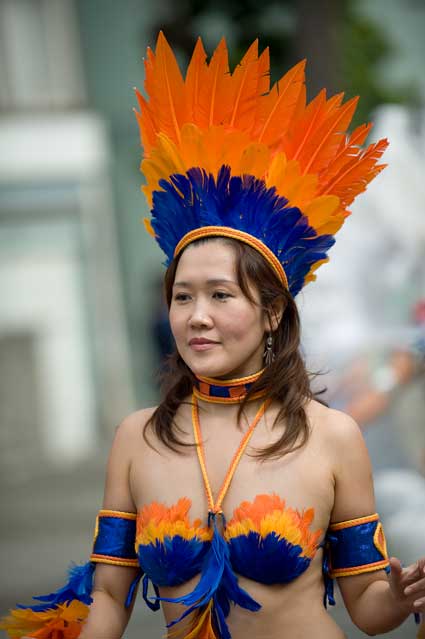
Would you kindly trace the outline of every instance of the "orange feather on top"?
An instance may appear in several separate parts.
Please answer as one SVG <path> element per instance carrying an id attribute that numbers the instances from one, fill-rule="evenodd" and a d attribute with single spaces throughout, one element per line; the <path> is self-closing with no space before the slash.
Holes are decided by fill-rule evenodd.
<path id="1" fill-rule="evenodd" d="M 258 70 L 259 63 L 258 58 L 258 38 L 252 44 L 239 64 L 234 71 L 232 75 L 231 81 L 233 85 L 233 107 L 229 117 L 229 127 L 237 127 L 243 130 L 249 131 L 252 127 L 254 121 L 255 111 L 254 107 L 257 100 L 259 80 L 260 80 Z"/>
<path id="2" fill-rule="evenodd" d="M 144 152 L 144 160 L 141 166 L 147 182 L 143 189 L 150 204 L 160 179 L 168 179 L 173 172 L 184 172 L 193 167 L 199 167 L 216 176 L 222 164 L 230 166 L 232 175 L 250 174 L 265 181 L 267 187 L 275 187 L 278 194 L 288 199 L 290 205 L 300 208 L 319 235 L 336 233 L 350 213 L 347 207 L 354 199 L 383 168 L 378 162 L 387 145 L 386 139 L 362 149 L 371 125 L 360 125 L 351 135 L 347 134 L 359 98 L 353 98 L 343 103 L 344 94 L 340 93 L 328 98 L 324 89 L 307 105 L 305 82 L 305 60 L 298 63 L 270 88 L 269 52 L 267 48 L 258 56 L 258 41 L 254 41 L 232 74 L 229 69 L 227 47 L 224 38 L 220 41 L 209 62 L 200 37 L 197 42 L 184 81 L 173 53 L 164 36 L 160 32 L 154 54 L 149 48 L 145 62 L 145 88 L 148 99 L 137 93 L 140 111 L 137 115 Z"/>
<path id="3" fill-rule="evenodd" d="M 384 139 L 376 143 L 369 146 L 359 157 L 355 157 L 344 165 L 341 170 L 326 186 L 326 191 L 336 195 L 340 198 L 343 205 L 347 205 L 351 204 L 357 195 L 365 190 L 369 182 L 385 168 L 386 164 L 376 165 L 388 145 L 388 141 Z"/>
<path id="4" fill-rule="evenodd" d="M 258 60 L 258 96 L 262 96 L 270 91 L 270 60 L 269 49 L 270 48 L 266 47 L 259 57 Z"/>
<path id="5" fill-rule="evenodd" d="M 208 71 L 206 61 L 207 55 L 204 49 L 201 38 L 198 38 L 194 51 L 187 70 L 185 81 L 185 86 L 187 113 L 186 122 L 195 122 L 199 108 L 199 96 L 201 87 L 205 85 Z"/>
<path id="6" fill-rule="evenodd" d="M 144 87 L 146 92 L 149 96 L 153 95 L 155 91 L 156 82 L 155 75 L 155 65 L 156 63 L 155 54 L 149 46 L 146 53 L 146 58 L 144 59 L 145 75 Z M 158 38 L 158 46 L 160 42 L 160 38 Z"/>
<path id="7" fill-rule="evenodd" d="M 283 76 L 272 88 L 269 94 L 260 97 L 259 102 L 260 109 L 259 120 L 260 120 L 254 133 L 258 137 L 258 141 L 273 145 L 284 136 L 288 128 L 296 108 L 299 103 L 301 93 L 304 82 L 305 59 L 296 65 Z"/>
<path id="8" fill-rule="evenodd" d="M 180 128 L 185 120 L 185 98 L 184 83 L 181 73 L 174 55 L 162 32 L 159 33 L 155 55 L 149 53 L 146 65 L 147 74 L 145 86 L 150 98 L 150 112 L 155 115 L 157 121 L 156 128 L 157 132 L 163 132 L 175 142 L 180 140 Z"/>
<path id="9" fill-rule="evenodd" d="M 206 77 L 206 81 L 199 86 L 198 106 L 198 110 L 194 118 L 194 123 L 201 127 L 206 128 L 221 124 L 228 119 L 228 116 L 232 109 L 232 98 L 231 94 L 232 88 L 228 59 L 227 45 L 223 36 L 214 52 L 207 69 Z"/>
<path id="10" fill-rule="evenodd" d="M 287 137 L 282 142 L 282 148 L 290 159 L 298 160 L 302 153 L 304 147 L 313 136 L 325 119 L 327 111 L 326 92 L 323 88 L 319 93 L 302 111 L 297 119 L 292 122 L 292 125 Z"/>
<path id="11" fill-rule="evenodd" d="M 358 156 L 361 151 L 361 147 L 364 143 L 372 127 L 372 123 L 367 124 L 362 124 L 355 129 L 352 134 L 341 139 L 340 146 L 335 156 L 333 157 L 328 165 L 326 172 L 326 180 L 329 182 L 341 169 L 348 161 Z"/>
<path id="12" fill-rule="evenodd" d="M 299 159 L 300 163 L 303 167 L 303 173 L 318 173 L 327 166 L 329 159 L 333 158 L 340 147 L 341 139 L 345 139 L 345 133 L 351 121 L 358 102 L 358 98 L 353 98 L 332 113 L 318 130 L 315 139 L 309 141 L 303 151 L 302 155 Z"/>
<path id="13" fill-rule="evenodd" d="M 135 89 L 137 100 L 138 98 L 139 107 L 141 112 L 139 113 L 134 109 L 135 114 L 139 125 L 141 143 L 144 147 L 145 154 L 147 154 L 156 142 L 157 132 L 153 115 L 151 113 L 149 106 L 147 102 L 137 89 Z"/>

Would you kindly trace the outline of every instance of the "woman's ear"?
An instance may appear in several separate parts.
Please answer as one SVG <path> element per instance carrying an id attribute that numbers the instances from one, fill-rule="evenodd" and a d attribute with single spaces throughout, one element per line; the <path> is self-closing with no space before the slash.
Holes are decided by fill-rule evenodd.
<path id="1" fill-rule="evenodd" d="M 275 332 L 277 329 L 282 319 L 286 306 L 286 301 L 283 299 L 279 299 L 274 302 L 266 312 L 265 323 L 265 332 Z"/>

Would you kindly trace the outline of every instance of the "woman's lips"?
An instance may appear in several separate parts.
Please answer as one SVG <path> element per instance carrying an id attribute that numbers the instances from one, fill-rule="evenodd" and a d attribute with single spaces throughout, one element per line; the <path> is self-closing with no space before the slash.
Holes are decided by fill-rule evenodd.
<path id="1" fill-rule="evenodd" d="M 200 340 L 194 339 L 189 342 L 189 345 L 193 350 L 198 351 L 202 351 L 209 350 L 216 346 L 219 343 L 215 342 L 206 340 Z"/>

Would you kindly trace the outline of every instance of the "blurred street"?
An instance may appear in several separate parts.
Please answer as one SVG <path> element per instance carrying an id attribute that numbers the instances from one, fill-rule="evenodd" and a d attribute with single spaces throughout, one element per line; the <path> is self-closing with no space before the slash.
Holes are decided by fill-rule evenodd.
<path id="1" fill-rule="evenodd" d="M 95 518 L 102 501 L 104 470 L 99 461 L 93 463 L 90 468 L 82 467 L 66 474 L 40 476 L 29 483 L 8 485 L 3 483 L 0 502 L 3 515 L 0 525 L 0 561 L 2 567 L 0 585 L 0 609 L 3 613 L 18 602 L 29 603 L 32 595 L 45 594 L 54 590 L 65 582 L 65 574 L 70 562 L 82 563 L 86 562 L 91 549 Z M 160 612 L 156 617 L 145 605 L 140 596 L 125 635 L 126 639 L 156 639 L 161 637 L 161 621 Z M 106 458 L 106 454 L 98 456 L 97 460 Z M 5 637 L 4 633 L 0 631 L 0 636 Z"/>

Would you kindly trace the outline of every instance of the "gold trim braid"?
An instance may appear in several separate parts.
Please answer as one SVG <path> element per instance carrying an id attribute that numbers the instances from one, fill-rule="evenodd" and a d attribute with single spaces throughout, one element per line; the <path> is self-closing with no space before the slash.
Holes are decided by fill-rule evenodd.
<path id="1" fill-rule="evenodd" d="M 289 289 L 288 281 L 284 269 L 282 265 L 276 256 L 262 241 L 246 232 L 224 226 L 205 226 L 191 231 L 184 235 L 177 245 L 174 252 L 174 257 L 177 257 L 180 252 L 189 244 L 195 240 L 204 237 L 227 237 L 241 241 L 256 249 L 267 261 L 276 273 L 288 291 Z"/>

